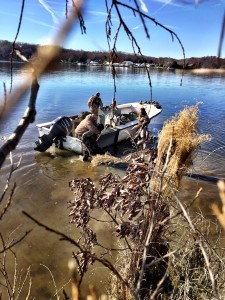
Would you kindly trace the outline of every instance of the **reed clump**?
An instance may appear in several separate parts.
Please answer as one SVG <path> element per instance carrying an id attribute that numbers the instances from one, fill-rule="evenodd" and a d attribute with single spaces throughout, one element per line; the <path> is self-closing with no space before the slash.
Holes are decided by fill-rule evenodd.
<path id="1" fill-rule="evenodd" d="M 182 177 L 189 169 L 197 150 L 202 144 L 211 140 L 211 136 L 207 134 L 199 134 L 197 130 L 199 108 L 197 103 L 195 106 L 187 107 L 169 120 L 165 122 L 161 132 L 159 133 L 158 148 L 158 155 L 151 187 L 157 192 L 158 189 L 165 189 L 165 185 L 170 184 L 174 189 L 178 188 Z"/>
<path id="2" fill-rule="evenodd" d="M 217 183 L 218 191 L 219 189 L 219 194 L 221 201 L 220 203 L 212 203 L 211 206 L 212 211 L 215 215 L 219 221 L 224 230 L 225 230 L 225 181 L 223 180 L 219 180 Z"/>

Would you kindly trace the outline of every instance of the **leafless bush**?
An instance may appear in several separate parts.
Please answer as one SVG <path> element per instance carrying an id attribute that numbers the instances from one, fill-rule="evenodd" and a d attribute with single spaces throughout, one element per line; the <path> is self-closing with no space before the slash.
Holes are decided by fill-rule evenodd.
<path id="1" fill-rule="evenodd" d="M 0 250 L 2 254 L 0 258 L 0 300 L 3 295 L 7 295 L 9 300 L 18 299 L 21 297 L 21 293 L 25 290 L 26 295 L 24 299 L 30 299 L 30 294 L 32 282 L 30 271 L 30 266 L 24 272 L 21 268 L 20 270 L 19 267 L 16 255 L 11 249 L 16 243 L 11 241 L 11 236 L 5 241 L 0 233 L 1 245 L 2 249 Z M 9 272 L 10 265 L 13 260 L 14 262 L 14 272 Z"/>

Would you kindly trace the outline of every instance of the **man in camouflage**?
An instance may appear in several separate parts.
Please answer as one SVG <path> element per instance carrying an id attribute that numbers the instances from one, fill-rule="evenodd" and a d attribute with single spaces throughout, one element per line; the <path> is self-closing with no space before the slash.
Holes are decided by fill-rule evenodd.
<path id="1" fill-rule="evenodd" d="M 86 116 L 84 120 L 82 120 L 76 128 L 75 131 L 75 137 L 81 139 L 85 147 L 83 154 L 83 161 L 87 161 L 90 154 L 91 155 L 102 154 L 103 152 L 101 148 L 97 145 L 97 139 L 104 127 L 102 124 L 97 124 L 97 116 L 94 114 L 90 114 Z"/>

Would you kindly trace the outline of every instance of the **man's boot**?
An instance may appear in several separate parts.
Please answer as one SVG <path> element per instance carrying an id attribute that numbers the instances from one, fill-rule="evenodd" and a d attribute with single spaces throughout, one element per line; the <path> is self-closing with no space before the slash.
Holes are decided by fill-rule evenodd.
<path id="1" fill-rule="evenodd" d="M 88 151 L 84 151 L 83 156 L 83 161 L 88 161 L 89 154 Z"/>

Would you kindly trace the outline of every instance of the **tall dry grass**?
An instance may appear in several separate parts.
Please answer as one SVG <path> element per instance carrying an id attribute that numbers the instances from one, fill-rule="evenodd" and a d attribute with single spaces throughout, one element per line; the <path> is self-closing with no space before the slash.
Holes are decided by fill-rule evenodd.
<path id="1" fill-rule="evenodd" d="M 197 103 L 195 106 L 187 107 L 169 120 L 165 122 L 161 132 L 159 133 L 158 150 L 158 155 L 151 187 L 156 193 L 160 189 L 164 190 L 167 184 L 170 184 L 176 190 L 179 186 L 181 178 L 189 169 L 197 150 L 202 144 L 211 140 L 211 136 L 207 134 L 198 134 L 198 119 L 199 107 Z"/>

